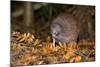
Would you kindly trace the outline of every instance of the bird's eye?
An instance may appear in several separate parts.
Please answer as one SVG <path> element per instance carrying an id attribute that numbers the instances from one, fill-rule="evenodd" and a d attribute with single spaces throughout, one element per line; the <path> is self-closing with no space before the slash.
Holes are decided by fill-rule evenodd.
<path id="1" fill-rule="evenodd" d="M 57 36 L 60 34 L 57 32 L 53 33 Z"/>

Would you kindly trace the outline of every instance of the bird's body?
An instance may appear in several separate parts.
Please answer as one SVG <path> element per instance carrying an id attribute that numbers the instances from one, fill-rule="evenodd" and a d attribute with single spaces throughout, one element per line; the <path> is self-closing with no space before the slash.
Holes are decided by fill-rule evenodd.
<path id="1" fill-rule="evenodd" d="M 79 33 L 79 28 L 77 20 L 74 18 L 75 17 L 70 14 L 62 14 L 58 16 L 52 21 L 51 26 L 51 32 L 52 36 L 55 40 L 56 42 L 69 43 L 67 42 L 77 41 L 77 40 Z"/>

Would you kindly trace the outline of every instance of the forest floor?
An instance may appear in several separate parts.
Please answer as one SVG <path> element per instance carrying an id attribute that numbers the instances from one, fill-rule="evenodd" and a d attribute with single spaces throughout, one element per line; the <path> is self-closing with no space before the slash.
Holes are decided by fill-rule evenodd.
<path id="1" fill-rule="evenodd" d="M 67 44 L 63 43 L 65 44 L 58 43 L 60 44 L 56 44 L 56 46 L 53 46 L 52 39 L 50 36 L 48 36 L 45 42 L 35 37 L 33 34 L 29 33 L 28 33 L 12 32 L 11 35 L 11 52 L 10 56 L 11 62 L 11 66 L 16 67 L 16 66 L 27 65 L 35 65 L 50 64 L 68 63 L 81 62 L 86 62 L 95 61 L 95 40 L 87 39 L 78 41 L 78 43 L 72 42 Z"/>

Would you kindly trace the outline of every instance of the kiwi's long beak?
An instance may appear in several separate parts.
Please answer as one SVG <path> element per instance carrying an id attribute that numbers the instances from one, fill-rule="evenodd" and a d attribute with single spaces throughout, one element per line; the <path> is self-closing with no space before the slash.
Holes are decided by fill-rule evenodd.
<path id="1" fill-rule="evenodd" d="M 55 48 L 55 38 L 53 36 L 53 45 Z"/>

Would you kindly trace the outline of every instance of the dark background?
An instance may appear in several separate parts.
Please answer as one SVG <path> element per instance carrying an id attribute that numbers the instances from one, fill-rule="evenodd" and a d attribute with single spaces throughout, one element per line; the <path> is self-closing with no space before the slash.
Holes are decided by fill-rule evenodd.
<path id="1" fill-rule="evenodd" d="M 94 39 L 95 37 L 95 6 L 84 5 L 80 5 L 64 4 L 48 3 L 32 2 L 16 1 L 11 1 L 11 32 L 16 31 L 23 33 L 25 33 L 29 32 L 33 34 L 38 38 L 43 39 L 41 40 L 46 40 L 44 39 L 48 36 L 51 36 L 50 31 L 50 25 L 53 19 L 60 14 L 65 13 L 69 13 L 73 15 L 77 18 L 80 23 L 81 32 L 80 39 L 87 38 Z"/>

